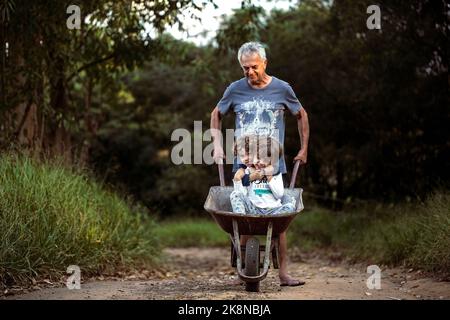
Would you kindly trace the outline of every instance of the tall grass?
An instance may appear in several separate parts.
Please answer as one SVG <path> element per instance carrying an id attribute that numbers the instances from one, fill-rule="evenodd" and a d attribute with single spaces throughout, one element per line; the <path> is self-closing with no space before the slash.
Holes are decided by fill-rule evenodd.
<path id="1" fill-rule="evenodd" d="M 434 193 L 423 203 L 404 204 L 391 207 L 383 206 L 371 209 L 367 208 L 345 212 L 333 212 L 319 209 L 307 211 L 297 218 L 291 226 L 289 233 L 289 240 L 291 244 L 310 250 L 318 248 L 334 248 L 339 249 L 349 257 L 355 259 L 362 259 L 375 263 L 381 263 L 395 265 L 404 265 L 429 271 L 450 275 L 450 193 Z"/>
<path id="2" fill-rule="evenodd" d="M 116 194 L 107 190 L 84 174 L 55 163 L 37 162 L 24 156 L 4 155 L 0 157 L 0 285 L 11 285 L 41 275 L 48 274 L 56 275 L 65 271 L 68 266 L 74 264 L 80 267 L 84 276 L 106 270 L 111 272 L 121 268 L 133 267 L 137 264 L 152 264 L 159 254 L 159 245 L 154 232 L 156 223 L 143 214 L 141 208 L 130 208 L 130 204 Z"/>

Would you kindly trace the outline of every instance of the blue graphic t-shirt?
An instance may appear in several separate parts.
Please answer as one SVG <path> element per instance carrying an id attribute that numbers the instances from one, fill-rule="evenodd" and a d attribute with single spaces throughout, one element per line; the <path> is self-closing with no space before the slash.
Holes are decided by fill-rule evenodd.
<path id="1" fill-rule="evenodd" d="M 283 147 L 285 131 L 284 114 L 287 109 L 294 115 L 297 115 L 302 106 L 290 85 L 286 82 L 272 76 L 272 81 L 265 87 L 260 89 L 252 88 L 245 77 L 230 84 L 218 104 L 218 108 L 221 114 L 225 116 L 231 109 L 235 114 L 235 137 L 236 139 L 242 135 L 254 134 L 263 135 L 268 135 L 278 140 Z M 281 173 L 286 173 L 286 166 L 284 156 L 280 157 L 279 169 Z M 234 158 L 233 173 L 237 170 L 241 160 Z"/>

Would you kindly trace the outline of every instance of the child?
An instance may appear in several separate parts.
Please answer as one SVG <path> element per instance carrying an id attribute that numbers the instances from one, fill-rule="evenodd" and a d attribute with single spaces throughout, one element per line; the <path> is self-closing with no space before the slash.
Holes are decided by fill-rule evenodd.
<path id="1" fill-rule="evenodd" d="M 233 212 L 245 214 L 253 214 L 270 215 L 283 213 L 294 212 L 296 203 L 294 198 L 284 196 L 284 187 L 281 173 L 277 172 L 278 160 L 282 152 L 280 145 L 278 141 L 268 136 L 247 135 L 238 139 L 235 145 L 235 153 L 241 160 L 241 164 L 233 179 L 234 189 L 230 196 Z"/>

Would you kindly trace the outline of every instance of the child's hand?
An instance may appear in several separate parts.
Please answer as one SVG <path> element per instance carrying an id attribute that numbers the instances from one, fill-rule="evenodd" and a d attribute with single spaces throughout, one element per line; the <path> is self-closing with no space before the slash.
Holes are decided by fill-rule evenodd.
<path id="1" fill-rule="evenodd" d="M 250 176 L 249 174 L 249 177 L 250 181 L 258 180 L 262 179 L 262 175 L 261 175 L 259 170 L 256 168 L 252 166 L 249 166 L 248 168 Z"/>
<path id="2" fill-rule="evenodd" d="M 248 166 L 248 169 L 250 174 L 255 172 L 258 170 L 253 166 Z"/>
<path id="3" fill-rule="evenodd" d="M 262 174 L 260 170 L 253 170 L 255 171 L 251 172 L 249 177 L 250 181 L 260 180 L 263 179 L 264 175 Z"/>
<path id="4" fill-rule="evenodd" d="M 274 167 L 271 165 L 266 166 L 268 167 L 263 168 L 263 172 L 265 176 L 273 176 L 274 172 Z"/>
<path id="5" fill-rule="evenodd" d="M 241 178 L 243 178 L 245 174 L 245 170 L 242 168 L 240 168 L 240 170 L 239 168 L 235 174 L 233 179 L 236 181 L 239 181 L 243 179 Z"/>

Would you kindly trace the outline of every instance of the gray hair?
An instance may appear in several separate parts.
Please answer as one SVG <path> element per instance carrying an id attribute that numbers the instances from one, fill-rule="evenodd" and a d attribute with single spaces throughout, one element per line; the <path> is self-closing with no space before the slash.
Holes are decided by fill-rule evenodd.
<path id="1" fill-rule="evenodd" d="M 257 42 L 247 42 L 242 45 L 238 51 L 238 61 L 241 62 L 241 59 L 242 55 L 252 54 L 256 53 L 257 54 L 264 60 L 266 60 L 266 54 L 264 46 L 261 43 Z"/>

